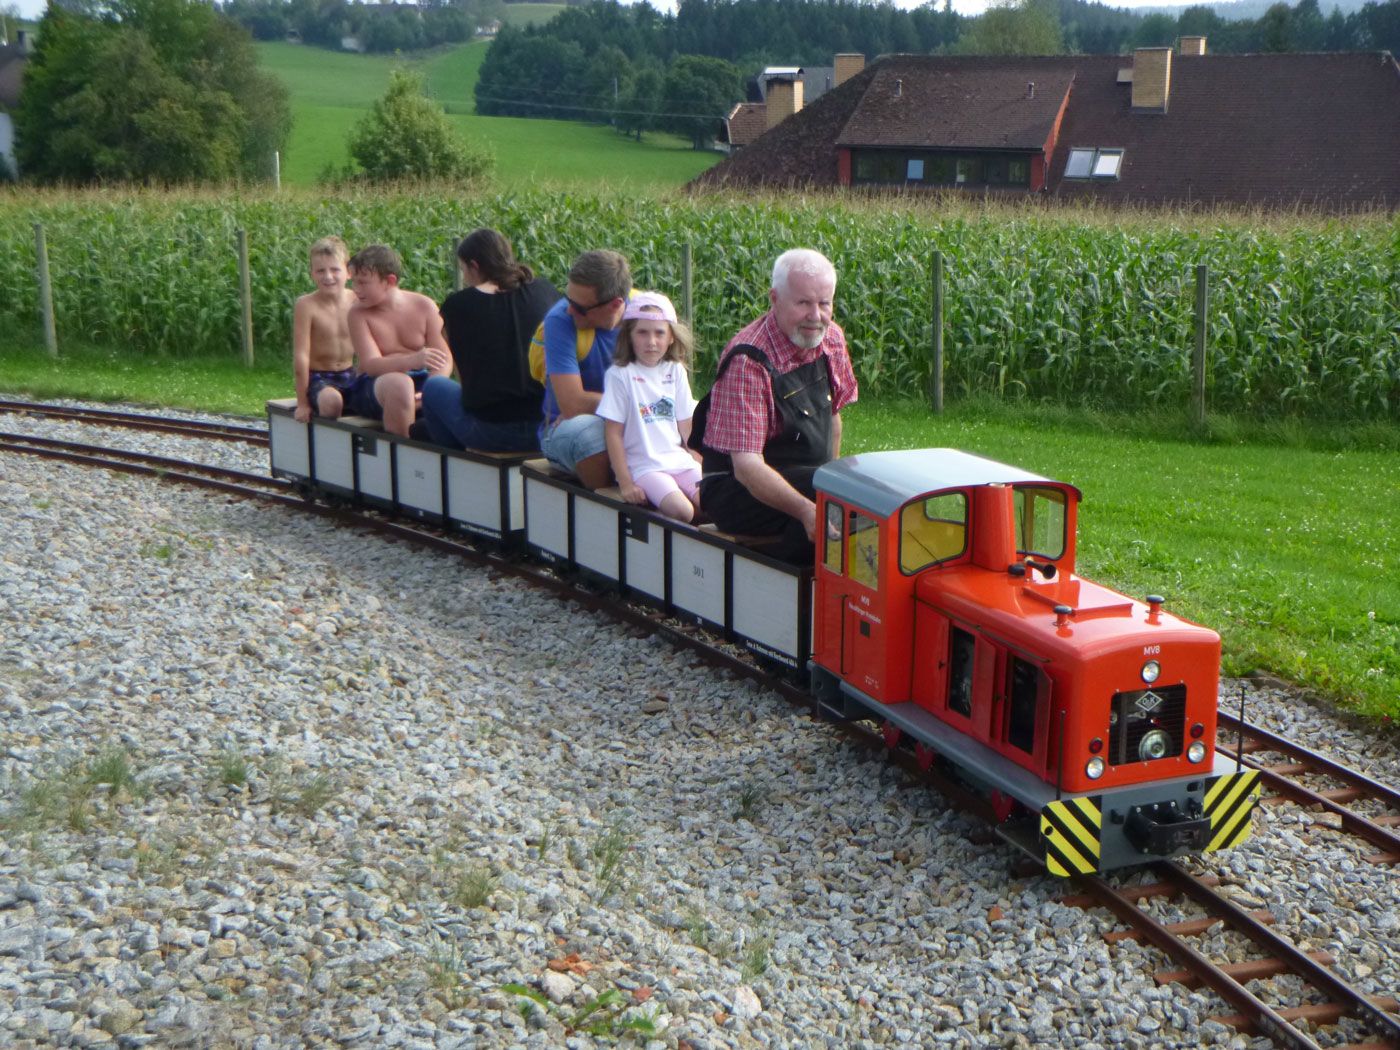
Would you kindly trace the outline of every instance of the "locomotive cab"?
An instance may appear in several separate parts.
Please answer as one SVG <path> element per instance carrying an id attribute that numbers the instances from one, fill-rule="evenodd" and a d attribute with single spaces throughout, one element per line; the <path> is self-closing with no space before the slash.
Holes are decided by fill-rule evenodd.
<path id="1" fill-rule="evenodd" d="M 1214 746 L 1220 639 L 1215 633 L 1164 612 L 1159 598 L 1140 603 L 1075 575 L 1075 531 L 1080 494 L 1076 487 L 952 449 L 864 454 L 825 465 L 816 476 L 821 534 L 815 571 L 813 681 L 820 708 L 832 718 L 869 718 L 883 723 L 888 741 L 912 743 L 923 758 L 941 754 L 967 782 L 991 795 L 1004 815 L 1020 814 L 1032 827 L 1029 847 L 1057 872 L 1098 870 L 1186 850 L 1220 848 L 1245 836 L 1256 790 L 1243 778 L 1232 792 L 1219 791 Z"/>

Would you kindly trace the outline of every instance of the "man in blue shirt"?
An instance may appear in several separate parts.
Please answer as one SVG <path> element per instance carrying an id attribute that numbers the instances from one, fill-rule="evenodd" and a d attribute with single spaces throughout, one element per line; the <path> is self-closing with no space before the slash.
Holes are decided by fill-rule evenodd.
<path id="1" fill-rule="evenodd" d="M 582 253 L 570 268 L 564 297 L 548 311 L 543 321 L 545 368 L 544 420 L 540 431 L 540 448 L 548 460 L 559 469 L 576 475 L 588 489 L 600 489 L 612 483 L 602 419 L 594 414 L 602 394 L 604 374 L 612 363 L 619 327 L 632 284 L 627 259 L 615 251 L 595 250 Z"/>

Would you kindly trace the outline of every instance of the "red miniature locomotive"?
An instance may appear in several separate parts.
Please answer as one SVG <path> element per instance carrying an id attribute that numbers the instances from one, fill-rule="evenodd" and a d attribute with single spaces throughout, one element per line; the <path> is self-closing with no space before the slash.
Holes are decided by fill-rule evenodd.
<path id="1" fill-rule="evenodd" d="M 1166 613 L 1158 596 L 1139 602 L 1074 575 L 1077 488 L 954 449 L 868 453 L 834 461 L 817 471 L 819 539 L 815 577 L 812 685 L 825 716 L 883 721 L 888 740 L 912 743 L 925 764 L 940 756 L 997 804 L 1003 836 L 1044 861 L 1053 874 L 1101 871 L 1183 852 L 1226 848 L 1246 838 L 1258 793 L 1257 774 L 1217 760 L 1215 745 L 1220 639 L 1216 633 Z"/>

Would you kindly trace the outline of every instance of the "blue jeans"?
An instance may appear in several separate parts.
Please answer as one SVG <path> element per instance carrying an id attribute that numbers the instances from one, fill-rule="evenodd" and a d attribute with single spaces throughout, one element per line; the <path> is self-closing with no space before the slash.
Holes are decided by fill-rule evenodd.
<path id="1" fill-rule="evenodd" d="M 450 448 L 499 452 L 530 451 L 538 447 L 538 422 L 532 421 L 494 422 L 482 419 L 466 410 L 463 405 L 461 387 L 456 381 L 440 376 L 430 376 L 422 388 L 423 418 L 433 443 Z"/>
<path id="2" fill-rule="evenodd" d="M 539 447 L 549 461 L 557 468 L 571 474 L 576 473 L 576 466 L 581 460 L 606 452 L 606 443 L 602 418 L 591 413 L 558 420 L 551 426 L 546 426 L 539 435 Z"/>

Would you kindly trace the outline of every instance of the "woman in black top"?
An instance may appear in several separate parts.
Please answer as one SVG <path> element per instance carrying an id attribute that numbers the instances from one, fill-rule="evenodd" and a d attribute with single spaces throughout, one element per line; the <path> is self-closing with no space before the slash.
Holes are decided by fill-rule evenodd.
<path id="1" fill-rule="evenodd" d="M 440 376 L 429 377 L 422 390 L 423 417 L 430 440 L 445 447 L 498 451 L 525 451 L 537 448 L 543 388 L 529 376 L 529 341 L 547 311 L 560 297 L 554 287 L 515 259 L 510 242 L 494 229 L 480 228 L 462 240 L 456 251 L 466 287 L 448 296 L 441 308 L 446 338 L 454 358 L 460 383 Z"/>

